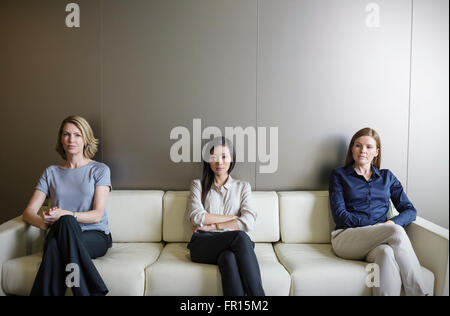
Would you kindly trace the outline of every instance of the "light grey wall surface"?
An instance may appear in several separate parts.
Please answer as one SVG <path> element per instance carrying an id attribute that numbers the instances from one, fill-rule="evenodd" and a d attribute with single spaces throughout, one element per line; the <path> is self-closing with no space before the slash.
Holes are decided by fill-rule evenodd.
<path id="1" fill-rule="evenodd" d="M 279 168 L 275 174 L 257 174 L 257 188 L 267 190 L 275 188 L 281 190 L 303 189 L 308 190 L 327 189 L 328 178 L 332 169 L 343 164 L 349 140 L 355 132 L 364 127 L 372 127 L 380 133 L 383 148 L 382 167 L 391 169 L 401 181 L 406 179 L 408 124 L 409 73 L 411 9 L 409 1 L 396 1 L 384 2 L 380 12 L 380 26 L 371 28 L 366 25 L 366 3 L 352 0 L 332 1 L 321 1 L 261 0 L 259 11 L 258 124 L 263 125 L 279 126 Z"/>
<path id="2" fill-rule="evenodd" d="M 410 139 L 408 171 L 408 193 L 420 213 L 426 218 L 445 227 L 449 227 L 449 103 L 449 0 L 414 0 L 414 7 L 412 40 L 411 110 Z"/>
<path id="3" fill-rule="evenodd" d="M 146 189 L 187 190 L 191 179 L 201 176 L 201 163 L 173 163 L 169 154 L 174 141 L 169 139 L 170 131 L 177 126 L 186 127 L 193 138 L 193 119 L 201 119 L 202 129 L 212 125 L 224 131 L 224 127 L 278 127 L 278 170 L 273 173 L 260 173 L 261 162 L 238 163 L 233 176 L 250 182 L 254 190 L 323 190 L 327 188 L 330 170 L 343 164 L 347 144 L 354 132 L 369 125 L 380 133 L 383 147 L 382 167 L 391 169 L 404 185 L 422 216 L 448 228 L 448 140 L 442 143 L 432 137 L 437 134 L 448 135 L 448 1 L 402 0 L 390 1 L 328 0 L 89 0 L 77 1 L 81 10 L 81 28 L 65 27 L 65 1 L 8 0 L 0 2 L 0 131 L 6 140 L 7 154 L 0 155 L 2 169 L 0 222 L 19 215 L 25 206 L 35 184 L 45 167 L 60 160 L 54 149 L 58 125 L 65 116 L 75 113 L 84 116 L 90 121 L 101 144 L 97 159 L 108 164 L 112 171 L 112 184 L 115 189 Z M 379 4 L 379 27 L 371 27 L 367 22 L 373 11 L 367 10 L 368 3 Z M 429 153 L 436 158 L 430 171 Z"/>
<path id="4" fill-rule="evenodd" d="M 255 53 L 257 29 L 256 18 L 256 0 L 240 0 L 224 1 L 220 0 L 160 1 L 133 1 L 134 6 L 122 0 L 103 2 L 103 33 L 102 37 L 103 73 L 104 160 L 114 171 L 112 179 L 116 187 L 137 188 L 171 189 L 180 190 L 188 188 L 191 179 L 199 178 L 201 174 L 201 163 L 173 163 L 169 154 L 171 145 L 177 141 L 168 139 L 172 128 L 182 126 L 188 128 L 193 143 L 193 119 L 201 119 L 202 129 L 209 126 L 215 126 L 223 130 L 227 126 L 256 126 L 256 57 Z M 245 179 L 255 185 L 255 163 L 242 163 L 237 165 L 234 176 Z"/>

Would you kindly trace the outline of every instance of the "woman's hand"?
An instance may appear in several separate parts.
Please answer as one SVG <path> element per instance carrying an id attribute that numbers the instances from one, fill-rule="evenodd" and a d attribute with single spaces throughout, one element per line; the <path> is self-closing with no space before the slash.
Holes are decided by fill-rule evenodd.
<path id="1" fill-rule="evenodd" d="M 35 190 L 30 200 L 23 213 L 23 220 L 27 223 L 33 226 L 43 230 L 48 230 L 48 225 L 44 221 L 43 214 L 38 214 L 39 210 L 42 206 L 46 198 L 46 194 L 39 190 Z"/>
<path id="2" fill-rule="evenodd" d="M 51 207 L 51 208 L 43 212 L 41 216 L 42 216 L 44 223 L 48 226 L 52 225 L 56 220 L 52 213 L 54 210 L 58 208 L 59 207 Z"/>
<path id="3" fill-rule="evenodd" d="M 216 224 L 209 224 L 211 225 L 206 225 L 199 227 L 193 226 L 193 232 L 202 231 L 206 231 L 204 232 L 210 231 L 218 229 L 217 228 Z"/>
<path id="4" fill-rule="evenodd" d="M 383 223 L 378 223 L 374 225 L 377 226 L 375 225 L 389 224 L 394 224 L 395 226 L 395 222 L 391 221 L 393 220 L 389 220 Z"/>
<path id="5" fill-rule="evenodd" d="M 44 212 L 43 212 L 42 216 L 45 224 L 47 225 L 51 225 L 55 223 L 61 216 L 68 215 L 73 215 L 73 212 L 67 211 L 68 210 L 63 210 L 57 206 L 56 206 L 54 207 L 53 207 Z"/>

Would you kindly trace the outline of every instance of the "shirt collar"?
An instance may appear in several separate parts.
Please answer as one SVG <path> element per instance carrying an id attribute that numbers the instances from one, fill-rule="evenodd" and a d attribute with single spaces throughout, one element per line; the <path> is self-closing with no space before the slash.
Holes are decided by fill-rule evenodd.
<path id="1" fill-rule="evenodd" d="M 348 165 L 344 168 L 345 170 L 345 174 L 348 175 L 352 175 L 350 174 L 357 175 L 358 175 L 354 169 L 353 167 L 353 163 L 352 163 Z M 381 175 L 380 170 L 376 167 L 372 165 L 371 167 L 373 174 L 380 178 Z"/>
<path id="2" fill-rule="evenodd" d="M 229 190 L 232 184 L 233 180 L 234 179 L 230 176 L 232 175 L 228 175 L 227 181 L 224 183 L 223 187 L 227 189 L 228 190 Z M 216 185 L 215 181 L 213 181 L 215 187 L 218 188 Z"/>
<path id="3" fill-rule="evenodd" d="M 376 167 L 372 165 L 372 169 L 373 173 L 377 175 L 379 178 L 381 175 L 381 174 L 380 170 Z"/>
<path id="4" fill-rule="evenodd" d="M 356 173 L 353 167 L 353 163 L 351 163 L 344 167 L 344 170 L 346 175 L 351 175 L 352 173 Z"/>

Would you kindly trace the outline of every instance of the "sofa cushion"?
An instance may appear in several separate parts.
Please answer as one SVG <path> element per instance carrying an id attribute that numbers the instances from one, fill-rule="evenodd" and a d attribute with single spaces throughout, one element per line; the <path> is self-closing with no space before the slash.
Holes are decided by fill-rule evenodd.
<path id="1" fill-rule="evenodd" d="M 331 232 L 335 227 L 329 207 L 328 191 L 306 191 L 302 192 L 279 192 L 280 214 L 281 238 L 282 242 L 287 243 L 330 243 L 331 239 Z"/>
<path id="2" fill-rule="evenodd" d="M 163 202 L 163 240 L 169 242 L 189 242 L 192 234 L 192 226 L 186 218 L 187 214 L 187 203 L 189 191 L 169 191 L 164 195 Z M 249 232 L 249 235 L 254 242 L 274 242 L 278 241 L 280 237 L 279 222 L 278 199 L 276 192 L 252 192 L 252 203 L 256 210 L 257 216 L 253 231 Z"/>
<path id="3" fill-rule="evenodd" d="M 334 295 L 343 296 L 372 295 L 372 288 L 367 287 L 365 283 L 368 273 L 365 269 L 369 262 L 353 260 L 346 260 L 336 257 L 332 251 L 331 244 L 291 244 L 279 243 L 275 245 L 275 251 L 280 261 L 287 269 L 291 275 L 292 279 L 292 287 L 290 295 L 298 296 L 311 295 Z M 434 277 L 433 273 L 425 268 L 422 268 L 425 285 L 430 294 L 433 293 L 434 281 Z"/>
<path id="4" fill-rule="evenodd" d="M 162 203 L 163 191 L 143 190 L 113 190 L 107 200 L 107 209 L 110 229 L 112 236 L 114 242 L 160 242 L 162 238 Z"/>
<path id="5" fill-rule="evenodd" d="M 189 251 L 186 243 L 169 243 L 164 248 L 158 261 L 146 269 L 146 275 L 147 285 L 145 295 L 192 296 L 218 296 L 223 295 L 221 279 L 221 275 L 217 265 L 193 263 L 190 258 Z M 255 251 L 259 264 L 262 276 L 263 285 L 266 295 L 289 295 L 291 281 L 289 275 L 283 266 L 278 262 L 271 243 L 256 243 L 255 247 Z"/>
<path id="6" fill-rule="evenodd" d="M 163 240 L 167 242 L 189 242 L 192 234 L 192 226 L 186 218 L 187 212 L 187 203 L 189 191 L 167 191 L 163 198 Z"/>
<path id="7" fill-rule="evenodd" d="M 126 295 L 143 296 L 145 287 L 145 268 L 154 263 L 157 259 L 163 247 L 162 243 L 113 243 L 112 249 L 111 247 L 105 256 L 93 260 L 95 265 L 109 290 L 108 295 Z M 42 259 L 42 253 L 38 253 L 31 255 L 17 258 L 7 261 L 2 268 L 2 285 L 5 293 L 12 295 L 29 295 Z"/>

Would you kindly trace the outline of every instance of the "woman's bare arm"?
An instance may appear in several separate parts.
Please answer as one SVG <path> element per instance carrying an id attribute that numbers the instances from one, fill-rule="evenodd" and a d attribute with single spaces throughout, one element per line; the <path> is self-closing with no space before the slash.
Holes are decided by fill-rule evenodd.
<path id="1" fill-rule="evenodd" d="M 43 230 L 47 230 L 48 226 L 44 221 L 43 217 L 39 216 L 38 213 L 39 210 L 42 206 L 46 198 L 46 194 L 39 190 L 35 190 L 30 200 L 23 213 L 23 220 L 27 223 Z"/>
<path id="2" fill-rule="evenodd" d="M 95 188 L 95 192 L 93 204 L 93 209 L 86 212 L 77 212 L 77 221 L 81 223 L 87 223 L 85 224 L 93 223 L 97 223 L 101 221 L 103 215 L 107 200 L 110 190 L 110 186 L 98 186 Z"/>

